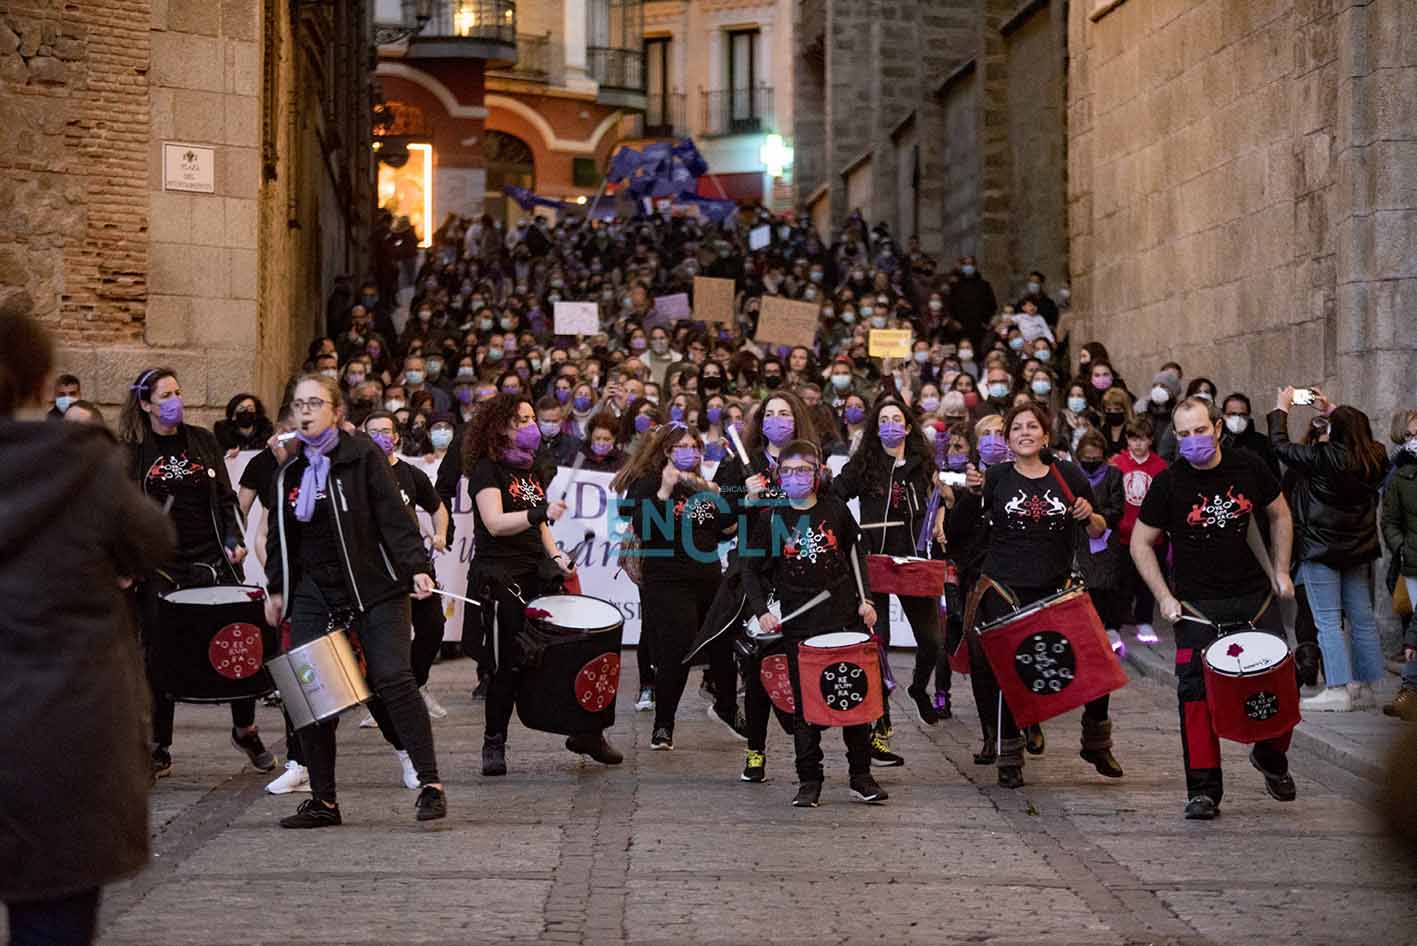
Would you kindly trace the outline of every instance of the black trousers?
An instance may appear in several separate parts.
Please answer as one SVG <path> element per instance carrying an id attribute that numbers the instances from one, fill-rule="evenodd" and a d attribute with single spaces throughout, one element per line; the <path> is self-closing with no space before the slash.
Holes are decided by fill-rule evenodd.
<path id="1" fill-rule="evenodd" d="M 443 598 L 433 594 L 426 599 L 411 599 L 411 616 L 413 628 L 413 639 L 411 647 L 411 663 L 416 685 L 422 687 L 427 683 L 433 665 L 436 660 L 443 641 L 445 619 L 443 609 Z"/>
<path id="2" fill-rule="evenodd" d="M 952 672 L 948 656 L 963 644 L 963 620 L 961 614 L 948 614 L 944 622 L 944 640 L 936 661 L 935 684 L 936 692 L 950 693 L 952 685 Z"/>
<path id="3" fill-rule="evenodd" d="M 369 686 L 387 712 L 389 724 L 407 750 L 423 785 L 440 782 L 430 721 L 410 665 L 410 611 L 407 597 L 400 597 L 372 605 L 364 613 L 355 615 L 354 627 L 364 654 Z M 298 647 L 327 633 L 332 615 L 347 608 L 342 589 L 322 589 L 307 575 L 296 588 L 290 607 L 291 647 Z M 337 719 L 309 726 L 299 732 L 305 763 L 309 769 L 312 796 L 327 803 L 336 802 L 336 733 Z"/>
<path id="4" fill-rule="evenodd" d="M 999 742 L 998 767 L 1021 767 L 1023 763 L 1023 741 L 1019 728 L 1007 703 L 1003 698 L 998 682 L 981 646 L 978 635 L 971 633 L 968 638 L 971 662 L 971 685 L 985 738 L 996 738 Z M 981 599 L 976 624 L 982 625 L 1004 617 L 1016 610 L 1014 606 L 991 588 Z M 1088 703 L 1084 707 L 1083 721 L 1084 733 L 1090 725 L 1109 720 L 1110 693 Z M 1055 593 L 1059 589 L 1011 587 L 1011 591 L 1018 597 L 1021 607 Z"/>
<path id="5" fill-rule="evenodd" d="M 910 688 L 924 692 L 942 654 L 942 639 L 938 597 L 896 596 L 915 637 L 916 647 Z M 877 617 L 876 633 L 890 646 L 890 594 L 874 593 L 872 598 Z M 887 730 L 890 726 L 890 708 L 887 699 L 882 722 Z"/>
<path id="6" fill-rule="evenodd" d="M 749 751 L 765 752 L 770 719 L 775 715 L 786 733 L 792 735 L 795 731 L 795 724 L 792 716 L 777 708 L 772 702 L 762 682 L 761 671 L 764 654 L 748 657 L 742 657 L 740 661 L 744 685 L 744 707 Z"/>
<path id="7" fill-rule="evenodd" d="M 59 897 L 7 903 L 10 946 L 88 946 L 92 941 L 96 930 L 101 891 L 98 887 Z"/>
<path id="8" fill-rule="evenodd" d="M 798 656 L 801 641 L 797 639 L 785 640 L 789 672 L 796 710 L 793 717 L 795 760 L 796 770 L 800 782 L 820 782 L 824 780 L 824 755 L 821 744 L 822 733 L 826 727 L 808 723 L 803 714 L 803 703 Z M 842 727 L 842 736 L 846 749 L 849 774 L 853 776 L 870 773 L 870 723 Z"/>
<path id="9" fill-rule="evenodd" d="M 709 612 L 722 577 L 716 562 L 690 571 L 666 573 L 649 565 L 640 588 L 641 618 L 641 638 L 650 640 L 655 663 L 655 727 L 673 730 L 678 707 L 685 689 L 690 669 L 683 661 Z M 737 670 L 729 634 L 721 636 L 706 648 L 710 676 L 714 685 L 715 708 L 730 720 L 737 713 Z"/>
<path id="10" fill-rule="evenodd" d="M 1219 740 L 1213 729 L 1207 701 L 1204 668 L 1204 649 L 1219 636 L 1218 630 L 1190 621 L 1176 623 L 1176 664 L 1180 725 L 1188 798 L 1204 794 L 1219 804 L 1224 794 Z M 1265 601 L 1265 592 L 1233 599 L 1188 602 L 1209 620 L 1222 625 L 1251 621 Z M 1268 772 L 1278 775 L 1288 772 L 1287 753 L 1293 731 L 1282 737 L 1254 744 L 1256 757 Z M 1278 604 L 1272 602 L 1255 624 L 1256 629 L 1286 637 Z"/>

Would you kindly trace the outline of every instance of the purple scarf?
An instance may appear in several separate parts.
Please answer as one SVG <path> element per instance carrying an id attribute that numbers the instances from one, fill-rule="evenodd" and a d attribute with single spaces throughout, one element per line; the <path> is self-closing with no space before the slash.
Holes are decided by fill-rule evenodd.
<path id="1" fill-rule="evenodd" d="M 296 518 L 302 522 L 308 522 L 312 519 L 318 494 L 326 489 L 330 465 L 328 455 L 338 443 L 339 431 L 337 426 L 332 425 L 315 438 L 307 437 L 303 432 L 296 435 L 305 446 L 307 465 L 302 477 L 295 510 Z"/>
<path id="2" fill-rule="evenodd" d="M 503 449 L 501 459 L 504 464 L 519 469 L 528 469 L 532 464 L 534 457 L 534 452 L 514 446 Z"/>

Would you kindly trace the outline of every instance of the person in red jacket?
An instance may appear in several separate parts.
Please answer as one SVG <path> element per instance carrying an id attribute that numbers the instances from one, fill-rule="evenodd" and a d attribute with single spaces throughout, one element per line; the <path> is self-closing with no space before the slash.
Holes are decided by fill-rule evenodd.
<path id="1" fill-rule="evenodd" d="M 1125 426 L 1127 450 L 1114 455 L 1109 462 L 1122 472 L 1125 501 L 1124 513 L 1119 529 L 1119 538 L 1123 546 L 1130 545 L 1131 535 L 1143 502 L 1156 476 L 1167 467 L 1167 463 L 1152 450 L 1153 424 L 1147 416 L 1138 416 Z M 1134 564 L 1128 556 L 1126 583 L 1123 593 L 1132 603 L 1132 625 L 1138 643 L 1155 644 L 1158 639 L 1152 623 L 1155 601 L 1145 582 L 1141 581 Z M 1157 558 L 1164 561 L 1165 555 Z"/>

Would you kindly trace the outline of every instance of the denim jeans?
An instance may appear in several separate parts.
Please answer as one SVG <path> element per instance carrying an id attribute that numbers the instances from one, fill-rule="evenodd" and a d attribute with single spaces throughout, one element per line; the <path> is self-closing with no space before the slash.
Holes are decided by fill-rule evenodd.
<path id="1" fill-rule="evenodd" d="M 1417 659 L 1405 661 L 1401 677 L 1403 686 L 1412 689 L 1417 689 Z M 1402 580 L 1406 582 L 1409 600 L 1417 600 L 1417 578 L 1404 577 Z M 1411 620 L 1417 620 L 1417 618 L 1412 618 Z"/>
<path id="2" fill-rule="evenodd" d="M 92 942 L 96 926 L 100 894 L 98 887 L 71 895 L 41 900 L 8 903 L 9 935 L 10 946 L 85 946 Z"/>
<path id="3" fill-rule="evenodd" d="M 1323 659 L 1326 686 L 1340 686 L 1355 681 L 1371 684 L 1381 679 L 1385 671 L 1372 600 L 1371 567 L 1367 565 L 1355 566 L 1341 571 L 1316 562 L 1306 561 L 1300 564 L 1300 573 L 1318 629 L 1319 644 Z M 1349 619 L 1352 639 L 1351 654 L 1342 629 L 1342 619 L 1345 614 Z"/>

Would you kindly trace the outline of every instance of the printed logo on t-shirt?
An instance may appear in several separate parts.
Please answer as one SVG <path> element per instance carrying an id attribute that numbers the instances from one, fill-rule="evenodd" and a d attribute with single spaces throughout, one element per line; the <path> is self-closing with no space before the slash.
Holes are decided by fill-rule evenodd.
<path id="1" fill-rule="evenodd" d="M 906 503 L 906 493 L 907 487 L 905 483 L 901 482 L 893 482 L 891 485 L 890 508 L 894 509 Z"/>
<path id="2" fill-rule="evenodd" d="M 287 497 L 287 501 L 293 509 L 297 504 L 300 493 L 300 486 L 295 484 L 288 492 Z M 324 490 L 319 490 L 316 495 L 316 501 L 317 503 L 328 498 L 328 493 Z"/>
<path id="3" fill-rule="evenodd" d="M 818 559 L 837 549 L 838 541 L 833 531 L 824 521 L 817 526 L 804 529 L 794 528 L 783 550 L 783 554 L 790 564 L 806 562 L 815 565 Z"/>
<path id="4" fill-rule="evenodd" d="M 535 478 L 524 476 L 515 476 L 510 481 L 507 488 L 508 494 L 524 508 L 529 508 L 542 504 L 545 499 L 545 491 L 543 487 Z"/>
<path id="5" fill-rule="evenodd" d="M 685 518 L 697 526 L 701 526 L 711 521 L 714 515 L 716 507 L 712 501 L 704 497 L 696 496 L 695 497 L 679 499 L 674 506 L 674 513 L 676 518 Z"/>
<path id="6" fill-rule="evenodd" d="M 184 451 L 178 455 L 171 455 L 159 457 L 150 468 L 145 478 L 150 487 L 174 485 L 184 480 L 197 478 L 204 473 L 206 468 L 200 463 L 190 459 Z"/>
<path id="7" fill-rule="evenodd" d="M 1025 528 L 1038 525 L 1046 520 L 1068 516 L 1068 507 L 1062 500 L 1054 495 L 1051 488 L 1047 488 L 1040 494 L 1030 494 L 1021 489 L 1004 506 L 1014 528 Z"/>
<path id="8" fill-rule="evenodd" d="M 1245 519 L 1253 509 L 1253 503 L 1241 493 L 1236 495 L 1234 486 L 1227 488 L 1225 496 L 1215 495 L 1209 498 L 1199 493 L 1197 503 L 1193 505 L 1186 519 L 1187 525 L 1193 528 L 1223 530 Z"/>
<path id="9" fill-rule="evenodd" d="M 1123 474 L 1123 483 L 1126 502 L 1130 505 L 1141 507 L 1153 481 L 1152 476 L 1143 470 L 1137 469 Z"/>

